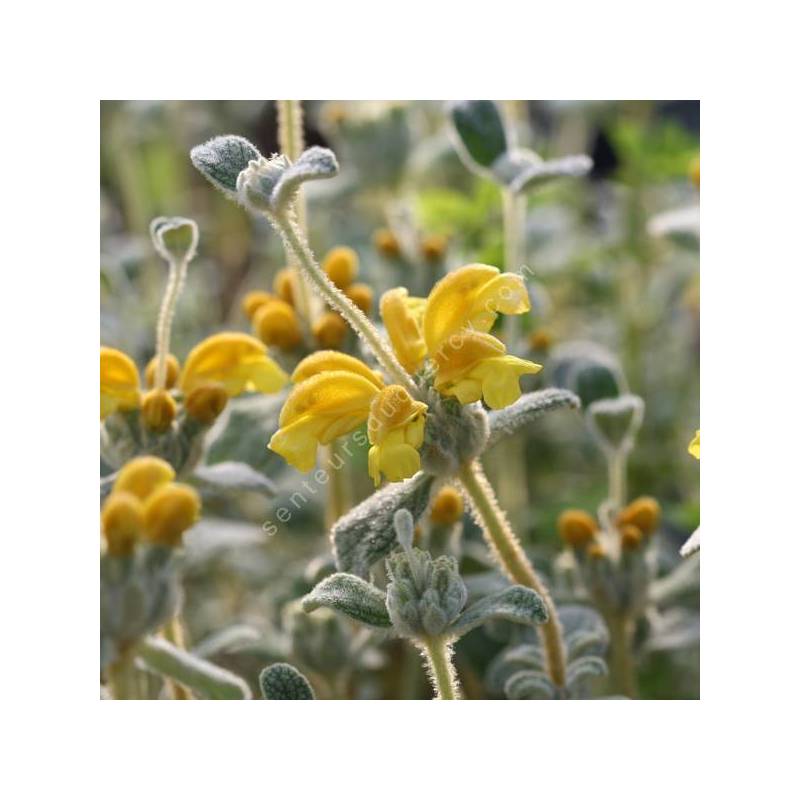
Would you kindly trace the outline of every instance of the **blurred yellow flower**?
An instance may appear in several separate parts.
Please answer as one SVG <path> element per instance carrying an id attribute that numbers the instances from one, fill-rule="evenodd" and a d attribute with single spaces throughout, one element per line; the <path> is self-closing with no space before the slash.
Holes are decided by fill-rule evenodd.
<path id="1" fill-rule="evenodd" d="M 700 432 L 701 431 L 697 430 L 695 435 L 690 443 L 688 447 L 688 452 L 697 459 L 699 460 L 700 456 Z"/>
<path id="2" fill-rule="evenodd" d="M 352 248 L 341 246 L 328 251 L 321 266 L 330 279 L 339 289 L 343 290 L 350 286 L 358 273 L 359 265 L 358 255 Z"/>
<path id="3" fill-rule="evenodd" d="M 157 457 L 143 456 L 132 460 L 121 469 L 117 476 L 111 493 L 104 504 L 101 513 L 101 524 L 109 555 L 116 556 L 131 555 L 137 540 L 143 539 L 172 548 L 180 544 L 183 533 L 195 523 L 199 516 L 201 507 L 200 497 L 192 487 L 173 482 L 176 473 L 168 463 Z"/>
<path id="4" fill-rule="evenodd" d="M 288 376 L 277 364 L 268 357 L 266 346 L 256 338 L 243 333 L 228 332 L 214 335 L 204 340 L 193 349 L 186 360 L 181 379 L 181 388 L 185 395 L 201 385 L 215 383 L 223 386 L 230 398 L 247 391 L 256 391 L 264 393 L 278 392 L 288 382 Z"/>
<path id="5" fill-rule="evenodd" d="M 140 387 L 138 370 L 133 360 L 124 353 L 112 348 L 100 347 L 100 418 L 103 419 L 113 412 L 132 410 L 138 408 L 140 400 Z"/>

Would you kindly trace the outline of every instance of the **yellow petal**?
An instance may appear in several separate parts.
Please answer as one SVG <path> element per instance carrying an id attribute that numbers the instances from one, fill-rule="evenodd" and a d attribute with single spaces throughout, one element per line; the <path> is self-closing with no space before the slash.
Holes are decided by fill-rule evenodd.
<path id="1" fill-rule="evenodd" d="M 241 333 L 218 333 L 202 341 L 190 353 L 186 361 L 181 380 L 181 388 L 185 395 L 198 386 L 212 382 L 222 384 L 229 396 L 235 396 L 247 390 L 254 390 L 264 393 L 278 392 L 289 381 L 286 373 L 268 357 L 265 345 L 254 337 Z"/>
<path id="2" fill-rule="evenodd" d="M 281 428 L 271 437 L 268 448 L 282 456 L 290 465 L 302 472 L 308 472 L 315 466 L 317 449 L 320 429 L 326 425 L 326 419 L 307 414 L 293 423 Z"/>
<path id="3" fill-rule="evenodd" d="M 484 333 L 489 331 L 495 322 L 498 313 L 517 314 L 530 310 L 529 299 L 521 276 L 509 273 L 501 274 L 497 268 L 481 264 L 472 264 L 460 268 L 444 277 L 434 287 L 428 299 L 424 322 L 424 338 L 429 352 L 437 352 L 450 336 L 469 329 Z"/>
<path id="4" fill-rule="evenodd" d="M 369 412 L 368 429 L 369 440 L 373 444 L 381 444 L 389 434 L 419 420 L 423 419 L 428 407 L 425 403 L 413 400 L 405 388 L 398 385 L 390 385 L 377 394 L 371 404 Z"/>
<path id="5" fill-rule="evenodd" d="M 100 413 L 101 419 L 118 410 L 122 411 L 136 409 L 139 404 L 139 375 L 135 364 L 125 353 L 112 348 L 100 347 L 100 378 L 101 406 Z"/>
<path id="6" fill-rule="evenodd" d="M 382 444 L 376 444 L 371 447 L 368 456 L 368 465 L 369 473 L 377 487 L 380 482 L 381 473 L 385 474 L 389 481 L 400 481 L 413 476 L 421 468 L 421 459 L 418 450 L 406 442 L 402 431 L 398 430 L 389 435 Z"/>
<path id="7" fill-rule="evenodd" d="M 701 431 L 697 430 L 695 435 L 688 447 L 688 452 L 697 459 L 700 460 L 700 432 Z"/>
<path id="8" fill-rule="evenodd" d="M 171 482 L 175 477 L 175 472 L 171 465 L 162 459 L 154 456 L 142 456 L 133 459 L 121 468 L 114 483 L 113 493 L 120 492 L 129 493 L 141 500 L 146 500 L 156 489 Z"/>
<path id="9" fill-rule="evenodd" d="M 507 355 L 501 357 L 489 359 L 483 362 L 471 371 L 470 377 L 480 379 L 482 383 L 482 392 L 484 400 L 491 409 L 500 409 L 512 404 L 521 397 L 521 390 L 519 384 L 519 378 L 526 374 L 536 374 L 542 369 L 541 365 L 511 356 Z"/>
<path id="10" fill-rule="evenodd" d="M 304 359 L 298 364 L 291 377 L 292 383 L 299 383 L 315 375 L 327 372 L 336 371 L 352 372 L 363 377 L 375 385 L 379 389 L 383 387 L 383 381 L 380 373 L 373 371 L 360 360 L 341 352 L 330 350 L 318 351 Z"/>
<path id="11" fill-rule="evenodd" d="M 489 334 L 472 331 L 464 331 L 451 336 L 445 341 L 440 349 L 434 353 L 433 360 L 437 370 L 435 387 L 438 391 L 444 386 L 467 375 L 471 369 L 482 361 L 492 358 L 502 356 L 506 353 L 505 345 L 497 339 Z"/>
<path id="12" fill-rule="evenodd" d="M 382 295 L 380 303 L 380 313 L 383 320 L 393 348 L 401 364 L 409 373 L 414 374 L 420 367 L 427 351 L 421 327 L 426 301 L 421 298 L 410 298 L 405 288 L 400 287 L 388 291 Z"/>
<path id="13" fill-rule="evenodd" d="M 307 414 L 334 418 L 357 414 L 362 414 L 362 421 L 368 416 L 370 404 L 378 391 L 376 385 L 360 375 L 342 371 L 332 371 L 312 376 L 296 385 L 289 395 L 281 411 L 279 422 L 281 427 L 288 425 Z"/>

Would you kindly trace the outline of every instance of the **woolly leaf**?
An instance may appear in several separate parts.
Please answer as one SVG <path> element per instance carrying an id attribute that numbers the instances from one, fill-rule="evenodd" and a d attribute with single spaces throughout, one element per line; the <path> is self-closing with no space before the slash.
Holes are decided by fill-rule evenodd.
<path id="1" fill-rule="evenodd" d="M 386 628 L 391 627 L 391 622 L 386 605 L 386 594 L 356 575 L 345 573 L 336 573 L 323 580 L 302 601 L 303 610 L 309 613 L 320 607 L 325 607 L 342 612 L 359 622 L 375 627 Z"/>
<path id="2" fill-rule="evenodd" d="M 598 630 L 577 630 L 565 637 L 565 643 L 569 661 L 575 660 L 585 655 L 598 655 L 605 652 L 608 645 L 608 635 L 604 628 L 602 631 Z"/>
<path id="3" fill-rule="evenodd" d="M 501 619 L 520 624 L 531 625 L 545 623 L 548 618 L 546 607 L 540 595 L 531 589 L 523 586 L 512 586 L 494 595 L 481 599 L 466 609 L 448 630 L 448 634 L 459 638 L 476 627 L 491 619 Z"/>
<path id="4" fill-rule="evenodd" d="M 213 490 L 229 491 L 233 490 L 246 491 L 255 491 L 267 496 L 273 496 L 278 492 L 275 483 L 244 462 L 226 461 L 218 463 L 197 467 L 192 474 L 192 479 L 200 484 L 201 488 Z"/>
<path id="5" fill-rule="evenodd" d="M 339 166 L 335 154 L 329 149 L 315 146 L 304 151 L 295 162 L 285 169 L 272 191 L 271 202 L 273 209 L 280 209 L 293 200 L 295 194 L 303 182 L 334 177 L 339 172 Z"/>
<path id="6" fill-rule="evenodd" d="M 586 655 L 570 663 L 567 669 L 566 679 L 567 687 L 572 690 L 582 681 L 594 677 L 602 677 L 606 675 L 608 671 L 604 660 L 598 656 L 590 655 Z"/>
<path id="7" fill-rule="evenodd" d="M 510 700 L 554 699 L 555 691 L 553 684 L 542 671 L 524 670 L 513 675 L 506 683 L 504 689 L 506 695 Z"/>
<path id="8" fill-rule="evenodd" d="M 489 168 L 506 152 L 508 146 L 506 132 L 500 110 L 493 100 L 473 100 L 471 101 L 460 101 L 451 105 L 450 112 L 453 127 L 456 133 L 460 152 L 468 157 L 465 161 L 471 161 L 480 167 Z"/>
<path id="9" fill-rule="evenodd" d="M 268 700 L 315 700 L 314 692 L 309 682 L 303 674 L 290 664 L 284 663 L 277 663 L 263 669 L 259 677 L 259 683 L 264 698 Z"/>
<path id="10" fill-rule="evenodd" d="M 401 483 L 392 483 L 372 495 L 342 517 L 334 525 L 331 532 L 337 567 L 340 571 L 366 576 L 371 565 L 385 557 L 396 546 L 396 537 L 393 522 L 394 514 L 401 508 L 408 509 L 415 521 L 421 517 L 427 506 L 433 478 L 423 473 L 419 474 Z"/>
<path id="11" fill-rule="evenodd" d="M 233 199 L 236 199 L 238 174 L 247 167 L 249 162 L 260 158 L 260 153 L 248 140 L 240 136 L 226 135 L 216 137 L 201 145 L 196 146 L 191 150 L 190 157 L 193 164 L 211 183 Z"/>
<path id="12" fill-rule="evenodd" d="M 486 447 L 490 447 L 515 433 L 538 419 L 549 412 L 565 408 L 579 409 L 581 405 L 580 399 L 572 391 L 552 388 L 525 394 L 511 406 L 489 413 L 490 436 Z"/>
<path id="13" fill-rule="evenodd" d="M 252 695 L 248 686 L 243 679 L 231 672 L 176 647 L 164 639 L 153 637 L 148 637 L 140 643 L 137 651 L 138 655 L 151 670 L 174 680 L 208 699 L 252 699 Z"/>
<path id="14" fill-rule="evenodd" d="M 529 643 L 509 647 L 501 652 L 492 662 L 487 670 L 485 678 L 487 688 L 495 694 L 502 693 L 507 680 L 516 673 L 523 670 L 543 670 L 545 662 L 541 649 L 538 645 Z"/>

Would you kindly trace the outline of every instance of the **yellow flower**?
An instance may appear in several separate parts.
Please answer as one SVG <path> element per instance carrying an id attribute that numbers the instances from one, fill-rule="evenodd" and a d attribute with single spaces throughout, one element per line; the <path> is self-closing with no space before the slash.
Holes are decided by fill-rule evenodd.
<path id="1" fill-rule="evenodd" d="M 265 345 L 257 339 L 246 334 L 230 332 L 217 334 L 205 339 L 192 350 L 187 358 L 181 378 L 181 389 L 186 395 L 199 386 L 209 383 L 220 384 L 231 398 L 245 391 L 256 391 L 264 393 L 278 392 L 288 381 L 286 373 L 268 357 Z"/>
<path id="2" fill-rule="evenodd" d="M 460 268 L 448 274 L 435 285 L 428 298 L 424 321 L 424 338 L 429 352 L 434 354 L 452 335 L 470 330 L 486 333 L 490 331 L 499 313 L 508 314 L 520 314 L 530 310 L 530 302 L 521 276 L 510 273 L 501 273 L 496 267 L 480 264 L 472 264 Z"/>
<path id="3" fill-rule="evenodd" d="M 353 431 L 367 419 L 372 401 L 382 387 L 382 380 L 357 359 L 335 351 L 319 351 L 300 362 L 291 379 L 297 384 L 288 397 L 281 411 L 278 430 L 271 438 L 268 447 L 300 471 L 307 472 L 315 466 L 317 445 L 328 444 L 338 437 Z"/>
<path id="4" fill-rule="evenodd" d="M 397 238 L 393 232 L 386 228 L 382 228 L 375 231 L 373 235 L 373 243 L 375 247 L 381 254 L 390 258 L 397 257 L 400 253 L 400 244 Z"/>
<path id="5" fill-rule="evenodd" d="M 387 291 L 382 295 L 380 303 L 380 313 L 383 320 L 393 348 L 402 366 L 412 375 L 419 369 L 427 352 L 425 342 L 422 335 L 422 324 L 426 303 L 424 299 L 409 296 L 405 288 L 400 287 Z"/>
<path id="6" fill-rule="evenodd" d="M 371 447 L 368 454 L 368 470 L 376 486 L 380 484 L 381 472 L 391 481 L 399 481 L 410 477 L 420 470 L 421 463 L 419 449 L 423 444 L 425 417 L 427 406 L 424 402 L 413 400 L 404 387 L 392 385 L 383 389 L 372 401 L 368 421 L 368 434 Z"/>
<path id="7" fill-rule="evenodd" d="M 700 432 L 701 431 L 697 430 L 695 435 L 688 447 L 688 452 L 692 455 L 699 460 L 700 456 Z"/>
<path id="8" fill-rule="evenodd" d="M 340 347 L 344 341 L 348 332 L 348 328 L 346 323 L 339 314 L 333 311 L 329 311 L 322 314 L 315 322 L 312 328 L 312 332 L 318 344 L 322 347 L 328 349 Z"/>
<path id="9" fill-rule="evenodd" d="M 100 347 L 100 418 L 103 419 L 113 412 L 132 410 L 138 408 L 140 399 L 139 376 L 135 363 L 125 353 L 112 348 Z"/>
<path id="10" fill-rule="evenodd" d="M 661 515 L 661 506 L 655 498 L 643 496 L 636 499 L 623 509 L 617 516 L 617 524 L 621 526 L 632 525 L 636 527 L 644 534 L 648 535 L 653 533 L 658 527 Z"/>
<path id="11" fill-rule="evenodd" d="M 344 290 L 344 294 L 366 315 L 370 314 L 372 307 L 374 293 L 372 289 L 369 285 L 362 283 L 353 283 Z"/>
<path id="12" fill-rule="evenodd" d="M 495 267 L 474 263 L 454 271 L 437 283 L 429 296 L 424 313 L 423 330 L 424 342 L 437 368 L 435 388 L 443 394 L 454 396 L 463 404 L 484 400 L 493 409 L 502 408 L 516 401 L 521 395 L 518 379 L 525 374 L 536 374 L 542 366 L 507 354 L 505 346 L 489 333 L 499 313 L 520 314 L 531 309 L 523 280 L 519 275 L 499 272 Z"/>
<path id="13" fill-rule="evenodd" d="M 144 456 L 132 460 L 121 469 L 116 479 L 111 493 L 104 505 L 101 514 L 103 535 L 106 541 L 108 554 L 112 556 L 130 555 L 137 540 L 142 539 L 170 547 L 180 544 L 182 535 L 198 518 L 201 506 L 199 495 L 192 487 L 173 482 L 176 473 L 168 463 L 156 457 Z"/>
<path id="14" fill-rule="evenodd" d="M 462 335 L 452 334 L 433 356 L 437 369 L 434 387 L 443 395 L 456 397 L 462 405 L 475 402 L 482 398 L 491 409 L 501 409 L 513 403 L 522 395 L 518 380 L 522 375 L 538 373 L 542 366 L 507 354 L 502 342 L 488 334 L 468 331 Z"/>
<path id="15" fill-rule="evenodd" d="M 294 306 L 294 277 L 292 267 L 285 267 L 278 271 L 273 280 L 273 290 L 279 298 L 290 305 Z"/>
<path id="16" fill-rule="evenodd" d="M 246 294 L 241 303 L 242 309 L 248 318 L 252 321 L 257 311 L 269 303 L 277 299 L 274 294 L 261 290 L 255 290 Z"/>

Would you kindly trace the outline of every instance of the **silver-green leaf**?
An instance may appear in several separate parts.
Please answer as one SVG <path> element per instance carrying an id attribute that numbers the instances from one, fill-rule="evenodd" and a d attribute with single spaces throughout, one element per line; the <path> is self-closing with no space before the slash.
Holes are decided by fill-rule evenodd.
<path id="1" fill-rule="evenodd" d="M 286 663 L 277 663 L 263 669 L 259 677 L 259 684 L 264 698 L 268 700 L 315 700 L 315 694 L 309 682 L 301 672 L 291 665 Z"/>
<path id="2" fill-rule="evenodd" d="M 360 623 L 379 628 L 390 628 L 392 623 L 386 605 L 386 594 L 356 575 L 345 573 L 337 573 L 325 579 L 303 598 L 302 605 L 304 611 L 311 612 L 320 607 L 325 607 L 344 613 Z"/>
<path id="3" fill-rule="evenodd" d="M 490 436 L 486 447 L 490 447 L 508 437 L 537 420 L 547 413 L 565 408 L 579 409 L 581 405 L 580 399 L 573 392 L 563 389 L 550 388 L 522 395 L 519 400 L 506 408 L 489 413 Z"/>
<path id="4" fill-rule="evenodd" d="M 211 183 L 233 199 L 236 199 L 238 174 L 247 167 L 249 162 L 260 158 L 260 154 L 256 147 L 243 137 L 234 135 L 225 135 L 216 137 L 201 145 L 196 146 L 191 150 L 190 157 L 193 164 Z"/>
<path id="5" fill-rule="evenodd" d="M 496 103 L 491 100 L 469 100 L 452 103 L 449 110 L 453 128 L 457 136 L 458 148 L 468 166 L 472 166 L 469 161 L 488 170 L 508 149 L 508 141 L 502 116 Z"/>
<path id="6" fill-rule="evenodd" d="M 509 699 L 518 700 L 553 699 L 555 695 L 555 690 L 551 681 L 541 672 L 533 670 L 524 670 L 514 674 L 506 683 L 504 689 L 506 695 Z"/>
<path id="7" fill-rule="evenodd" d="M 500 619 L 526 625 L 534 625 L 546 622 L 548 618 L 547 609 L 540 595 L 532 589 L 521 586 L 512 586 L 494 595 L 482 599 L 467 608 L 458 618 L 448 630 L 448 635 L 459 638 L 471 630 L 491 619 Z"/>

